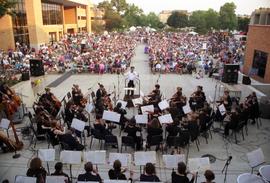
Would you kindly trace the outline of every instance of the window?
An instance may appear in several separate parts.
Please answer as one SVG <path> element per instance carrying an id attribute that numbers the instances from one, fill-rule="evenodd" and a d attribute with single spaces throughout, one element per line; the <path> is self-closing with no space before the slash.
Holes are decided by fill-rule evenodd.
<path id="1" fill-rule="evenodd" d="M 265 24 L 270 25 L 270 12 L 267 16 L 267 23 Z"/>
<path id="2" fill-rule="evenodd" d="M 13 31 L 14 35 L 14 39 L 15 43 L 18 42 L 21 44 L 24 44 L 29 45 L 29 34 L 28 30 L 26 13 L 25 6 L 25 0 L 16 0 L 16 4 L 14 8 L 15 16 L 12 16 Z"/>
<path id="3" fill-rule="evenodd" d="M 42 11 L 43 25 L 52 25 L 61 24 L 63 23 L 62 16 L 62 9 L 61 5 L 55 4 L 51 4 L 46 2 L 42 2 Z"/>
<path id="4" fill-rule="evenodd" d="M 81 20 L 86 20 L 86 16 L 81 16 Z"/>
<path id="5" fill-rule="evenodd" d="M 255 17 L 254 24 L 259 24 L 260 18 L 260 14 L 255 14 Z"/>
<path id="6" fill-rule="evenodd" d="M 252 67 L 254 71 L 254 75 L 255 74 L 260 77 L 264 78 L 265 74 L 265 72 L 267 61 L 268 53 L 257 50 L 254 51 L 253 63 Z"/>
<path id="7" fill-rule="evenodd" d="M 51 42 L 56 42 L 57 41 L 56 32 L 49 32 L 50 43 Z"/>

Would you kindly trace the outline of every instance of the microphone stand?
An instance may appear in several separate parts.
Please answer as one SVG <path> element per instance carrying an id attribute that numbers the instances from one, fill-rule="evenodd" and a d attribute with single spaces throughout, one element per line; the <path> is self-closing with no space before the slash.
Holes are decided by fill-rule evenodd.
<path id="1" fill-rule="evenodd" d="M 226 183 L 227 174 L 228 166 L 230 165 L 232 158 L 232 156 L 228 156 L 230 157 L 227 159 L 225 164 L 222 170 L 222 175 L 225 170 L 224 183 Z"/>

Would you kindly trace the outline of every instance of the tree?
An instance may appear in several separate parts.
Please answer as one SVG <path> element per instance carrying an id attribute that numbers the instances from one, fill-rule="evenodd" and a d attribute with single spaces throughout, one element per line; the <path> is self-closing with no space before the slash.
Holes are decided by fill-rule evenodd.
<path id="1" fill-rule="evenodd" d="M 205 13 L 204 16 L 206 25 L 206 29 L 209 30 L 211 30 L 211 28 L 218 29 L 219 29 L 219 13 L 212 9 L 208 9 Z"/>
<path id="2" fill-rule="evenodd" d="M 237 26 L 237 30 L 239 31 L 248 32 L 248 27 L 250 22 L 250 18 L 246 17 L 238 17 Z"/>
<path id="3" fill-rule="evenodd" d="M 174 11 L 169 17 L 167 21 L 167 24 L 172 27 L 177 28 L 182 28 L 187 26 L 188 24 L 188 18 L 186 14 L 180 12 Z"/>
<path id="4" fill-rule="evenodd" d="M 104 18 L 106 23 L 105 24 L 106 30 L 110 31 L 117 30 L 121 29 L 122 27 L 122 22 L 123 22 L 122 18 L 117 12 L 110 10 L 106 10 L 105 13 Z"/>
<path id="5" fill-rule="evenodd" d="M 219 20 L 220 24 L 220 28 L 222 29 L 226 29 L 233 30 L 236 28 L 237 24 L 237 20 L 235 12 L 236 6 L 233 2 L 231 3 L 226 3 L 222 6 L 220 8 L 220 13 L 219 11 L 220 16 Z"/>
<path id="6" fill-rule="evenodd" d="M 128 3 L 127 5 L 126 0 L 111 0 L 111 3 L 112 7 L 115 7 L 117 12 L 120 13 L 125 13 L 125 12 L 128 7 Z"/>
<path id="7" fill-rule="evenodd" d="M 16 2 L 11 0 L 0 0 L 0 18 L 7 14 L 12 15 L 14 15 L 14 12 L 12 10 L 13 7 L 15 6 Z"/>
<path id="8" fill-rule="evenodd" d="M 137 5 L 132 4 L 128 6 L 125 12 L 124 16 L 125 26 L 128 27 L 135 26 L 139 26 L 141 23 L 141 15 L 143 14 L 143 10 L 136 6 Z"/>
<path id="9" fill-rule="evenodd" d="M 159 17 L 153 12 L 150 12 L 146 17 L 146 23 L 147 25 L 145 26 L 149 26 L 156 29 L 159 29 L 164 27 L 164 25 L 161 21 L 160 23 Z"/>
<path id="10" fill-rule="evenodd" d="M 189 25 L 193 27 L 195 27 L 195 31 L 199 33 L 203 34 L 207 32 L 206 20 L 205 19 L 206 15 L 205 11 L 197 10 L 199 11 L 196 11 L 192 12 L 192 14 L 189 19 Z"/>
<path id="11" fill-rule="evenodd" d="M 101 21 L 99 20 L 95 20 L 91 22 L 92 30 L 93 32 L 98 33 L 102 33 L 105 29 L 105 28 Z"/>

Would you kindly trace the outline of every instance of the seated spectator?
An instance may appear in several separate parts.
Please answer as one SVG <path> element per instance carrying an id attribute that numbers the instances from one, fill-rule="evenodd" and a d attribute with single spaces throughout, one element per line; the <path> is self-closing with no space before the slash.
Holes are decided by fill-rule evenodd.
<path id="1" fill-rule="evenodd" d="M 63 172 L 63 163 L 61 162 L 57 162 L 55 165 L 55 172 L 50 175 L 55 176 L 63 176 L 67 178 L 67 183 L 70 183 L 71 182 L 68 175 L 67 174 Z"/>
<path id="2" fill-rule="evenodd" d="M 78 177 L 78 181 L 96 181 L 101 182 L 101 178 L 100 175 L 99 175 L 97 170 L 93 168 L 93 166 L 91 162 L 87 162 L 84 166 L 85 172 L 84 174 L 80 174 Z"/>
<path id="3" fill-rule="evenodd" d="M 186 167 L 185 163 L 181 162 L 180 163 L 179 161 L 178 166 L 177 172 L 173 171 L 171 175 L 172 177 L 172 183 L 193 183 L 196 175 L 193 172 L 192 174 L 192 178 L 190 181 L 189 178 L 187 176 Z"/>
<path id="4" fill-rule="evenodd" d="M 148 163 L 145 165 L 145 169 L 144 174 L 141 174 L 140 179 L 140 181 L 151 182 L 160 182 L 160 180 L 158 176 L 156 176 L 156 172 L 155 167 L 152 163 Z"/>
<path id="5" fill-rule="evenodd" d="M 206 170 L 204 174 L 206 181 L 202 183 L 216 183 L 212 181 L 215 179 L 215 174 L 210 170 Z"/>
<path id="6" fill-rule="evenodd" d="M 47 173 L 43 166 L 42 167 L 42 162 L 40 158 L 36 157 L 32 159 L 30 163 L 30 167 L 27 171 L 26 175 L 29 177 L 36 177 L 37 179 L 37 183 L 41 183 L 45 182 Z"/>

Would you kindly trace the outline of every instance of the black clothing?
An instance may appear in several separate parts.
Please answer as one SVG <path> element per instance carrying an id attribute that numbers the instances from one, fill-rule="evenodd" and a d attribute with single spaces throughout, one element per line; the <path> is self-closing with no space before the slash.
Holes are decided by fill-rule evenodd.
<path id="1" fill-rule="evenodd" d="M 91 173 L 86 172 L 85 174 L 80 174 L 78 177 L 78 181 L 97 181 L 101 182 L 101 177 L 98 175 L 100 174 L 94 175 Z"/>
<path id="2" fill-rule="evenodd" d="M 66 144 L 67 146 L 68 144 L 68 146 L 66 150 L 75 150 L 80 151 L 84 149 L 84 146 L 77 141 L 75 137 L 72 136 L 72 134 L 65 134 L 61 135 L 58 135 L 59 137 L 60 142 L 62 142 Z"/>
<path id="3" fill-rule="evenodd" d="M 193 183 L 194 181 L 193 177 L 190 181 L 187 176 L 182 176 L 175 173 L 177 172 L 172 172 L 171 176 L 172 178 L 172 183 Z"/>
<path id="4" fill-rule="evenodd" d="M 55 171 L 55 172 L 50 175 L 53 176 L 63 176 L 67 178 L 68 179 L 68 183 L 71 182 L 69 176 L 63 172 L 59 172 Z"/>
<path id="5" fill-rule="evenodd" d="M 37 181 L 35 182 L 40 183 L 45 183 L 47 171 L 46 173 L 46 170 L 42 167 L 38 169 L 33 169 L 29 168 L 27 171 L 26 175 L 29 177 L 36 177 L 37 179 Z"/>
<path id="6" fill-rule="evenodd" d="M 136 134 L 139 130 L 140 133 L 141 129 L 138 127 L 132 126 L 128 125 L 125 129 L 125 131 L 127 134 L 127 136 L 129 136 L 133 138 L 136 143 L 136 149 L 139 150 L 141 149 L 142 143 L 142 139 L 141 137 L 136 135 Z"/>
<path id="7" fill-rule="evenodd" d="M 158 128 L 148 127 L 147 130 L 148 135 L 147 136 L 147 142 L 149 142 L 152 137 L 153 136 L 157 135 L 161 135 L 163 132 L 162 128 Z"/>
<path id="8" fill-rule="evenodd" d="M 128 88 L 134 88 L 135 86 L 134 82 L 135 81 L 131 80 L 128 82 Z M 128 90 L 127 93 L 128 96 L 131 92 L 131 96 L 135 95 L 134 94 L 134 90 Z"/>
<path id="9" fill-rule="evenodd" d="M 239 119 L 239 115 L 235 113 L 232 113 L 231 117 L 231 121 L 226 124 L 224 130 L 224 132 L 225 136 L 229 135 L 229 130 L 232 129 L 236 129 L 238 125 Z"/>
<path id="10" fill-rule="evenodd" d="M 110 169 L 108 173 L 110 179 L 115 180 L 127 180 L 126 176 L 124 176 L 126 175 L 122 173 L 113 169 Z"/>
<path id="11" fill-rule="evenodd" d="M 160 179 L 155 175 L 149 175 L 141 174 L 140 179 L 140 181 L 151 182 L 160 182 Z"/>

